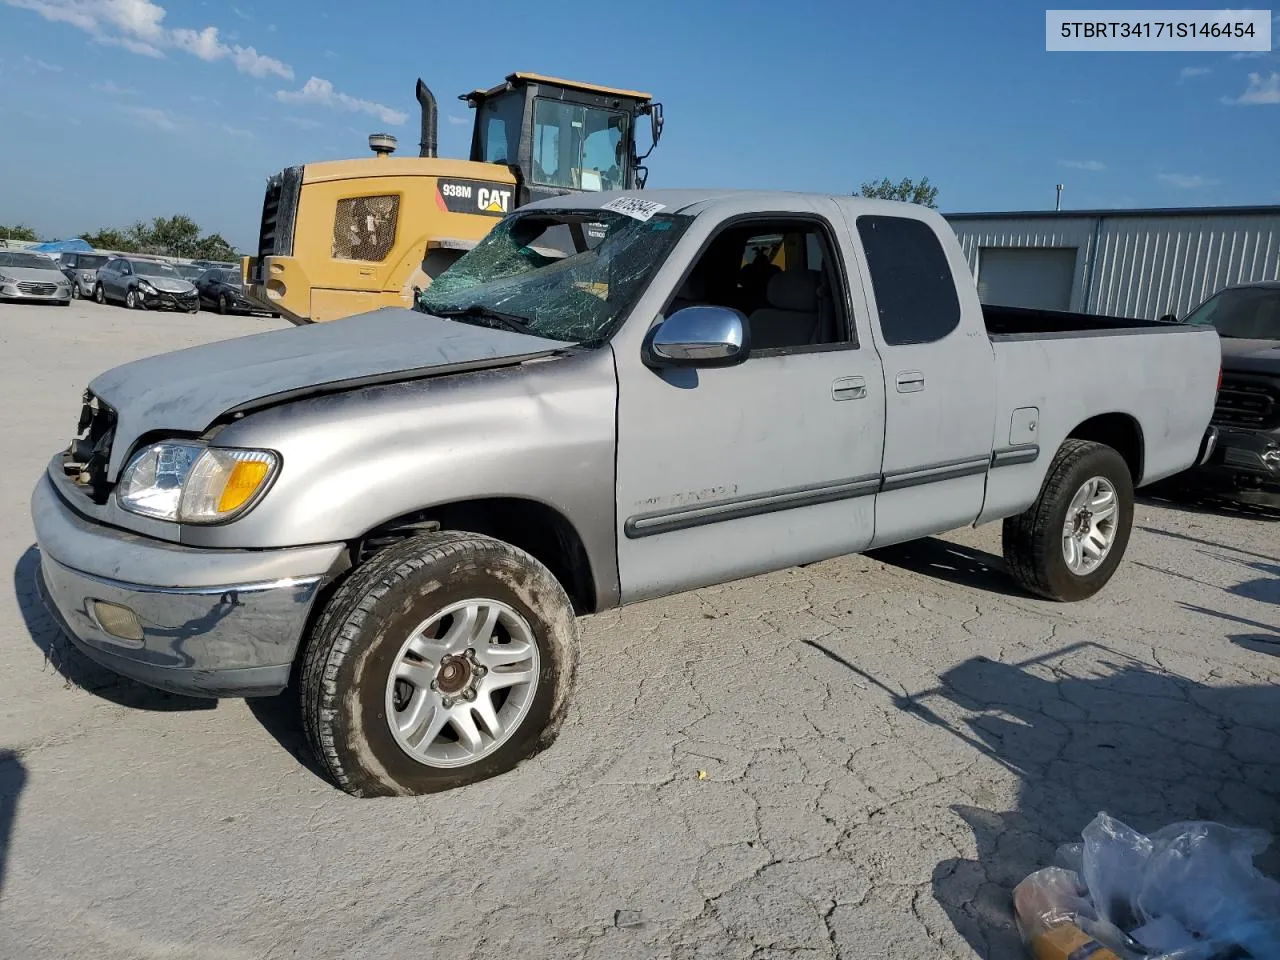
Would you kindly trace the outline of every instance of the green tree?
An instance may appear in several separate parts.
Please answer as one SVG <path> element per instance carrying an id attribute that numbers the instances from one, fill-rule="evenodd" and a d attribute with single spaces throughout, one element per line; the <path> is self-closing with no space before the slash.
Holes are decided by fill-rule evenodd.
<path id="1" fill-rule="evenodd" d="M 938 188 L 930 184 L 926 176 L 917 183 L 908 178 L 904 178 L 896 184 L 885 177 L 878 181 L 864 182 L 855 196 L 893 200 L 915 203 L 931 208 L 935 208 Z"/>
<path id="2" fill-rule="evenodd" d="M 105 227 L 95 231 L 82 233 L 78 235 L 96 249 L 110 250 L 129 253 L 136 252 L 141 252 L 134 240 L 131 231 Z"/>
<path id="3" fill-rule="evenodd" d="M 219 233 L 213 233 L 201 238 L 194 247 L 193 259 L 201 259 L 225 262 L 238 261 L 238 252 Z"/>
<path id="4" fill-rule="evenodd" d="M 16 224 L 11 226 L 0 225 L 0 239 L 5 240 L 12 240 L 34 242 L 38 241 L 39 238 L 35 230 L 29 226 L 22 224 Z"/>
<path id="5" fill-rule="evenodd" d="M 188 259 L 234 260 L 237 256 L 235 249 L 217 232 L 203 236 L 197 223 L 186 215 L 176 214 L 170 217 L 156 217 L 150 223 L 139 220 L 125 228 L 105 228 L 79 235 L 96 248 L 129 253 L 155 254 Z"/>

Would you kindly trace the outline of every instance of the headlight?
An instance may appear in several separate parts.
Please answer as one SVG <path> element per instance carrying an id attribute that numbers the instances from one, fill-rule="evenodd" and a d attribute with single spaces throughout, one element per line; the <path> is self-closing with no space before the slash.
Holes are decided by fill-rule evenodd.
<path id="1" fill-rule="evenodd" d="M 11 277 L 0 273 L 0 283 L 12 283 L 17 282 Z"/>
<path id="2" fill-rule="evenodd" d="M 138 452 L 126 467 L 117 489 L 117 498 L 123 508 L 132 512 L 171 521 L 189 523 L 210 523 L 228 520 L 247 510 L 266 488 L 279 467 L 279 457 L 268 451 L 210 447 L 189 441 L 171 441 L 150 446 Z"/>
<path id="3" fill-rule="evenodd" d="M 149 294 L 154 294 L 157 292 L 155 287 L 147 281 L 143 280 L 138 283 L 138 288 L 143 292 Z"/>

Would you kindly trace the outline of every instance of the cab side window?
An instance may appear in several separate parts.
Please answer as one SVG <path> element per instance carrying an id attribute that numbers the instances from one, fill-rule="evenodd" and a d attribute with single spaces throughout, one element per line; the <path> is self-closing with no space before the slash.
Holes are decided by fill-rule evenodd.
<path id="1" fill-rule="evenodd" d="M 336 206 L 333 230 L 332 257 L 336 259 L 381 263 L 387 258 L 394 243 L 398 219 L 399 195 L 377 195 L 339 199 Z"/>
<path id="2" fill-rule="evenodd" d="M 738 310 L 747 317 L 752 355 L 794 351 L 802 348 L 852 344 L 839 274 L 831 255 L 827 231 L 813 220 L 773 220 L 728 227 L 710 240 L 667 310 L 667 315 L 689 305 L 718 305 Z"/>
<path id="3" fill-rule="evenodd" d="M 933 229 L 923 221 L 904 217 L 882 216 L 859 216 L 856 224 L 867 262 L 882 333 L 888 345 L 926 344 L 940 340 L 959 327 L 961 316 L 955 280 L 943 249 Z"/>

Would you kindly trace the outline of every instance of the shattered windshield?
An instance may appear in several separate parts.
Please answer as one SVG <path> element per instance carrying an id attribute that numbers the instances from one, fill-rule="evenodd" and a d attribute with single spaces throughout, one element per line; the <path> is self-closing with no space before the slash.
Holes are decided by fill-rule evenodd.
<path id="1" fill-rule="evenodd" d="M 692 220 L 688 216 L 656 215 L 646 221 L 602 210 L 520 213 L 502 220 L 486 238 L 433 281 L 418 299 L 419 308 L 429 313 L 476 324 L 520 331 L 551 339 L 582 343 L 600 341 L 634 302 Z"/>

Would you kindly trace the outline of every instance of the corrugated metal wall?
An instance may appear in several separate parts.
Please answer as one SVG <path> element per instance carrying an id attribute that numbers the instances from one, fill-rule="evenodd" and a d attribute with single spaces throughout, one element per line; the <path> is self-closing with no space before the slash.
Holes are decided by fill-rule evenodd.
<path id="1" fill-rule="evenodd" d="M 1231 284 L 1260 280 L 1280 280 L 1280 213 L 1184 216 L 1163 214 L 1134 216 L 1119 212 L 1097 216 L 1073 216 L 1068 213 L 1047 216 L 962 218 L 951 221 L 976 279 L 980 269 L 981 247 L 1075 247 L 1078 252 L 1071 310 L 1154 319 L 1171 312 L 1181 317 L 1212 293 Z"/>

